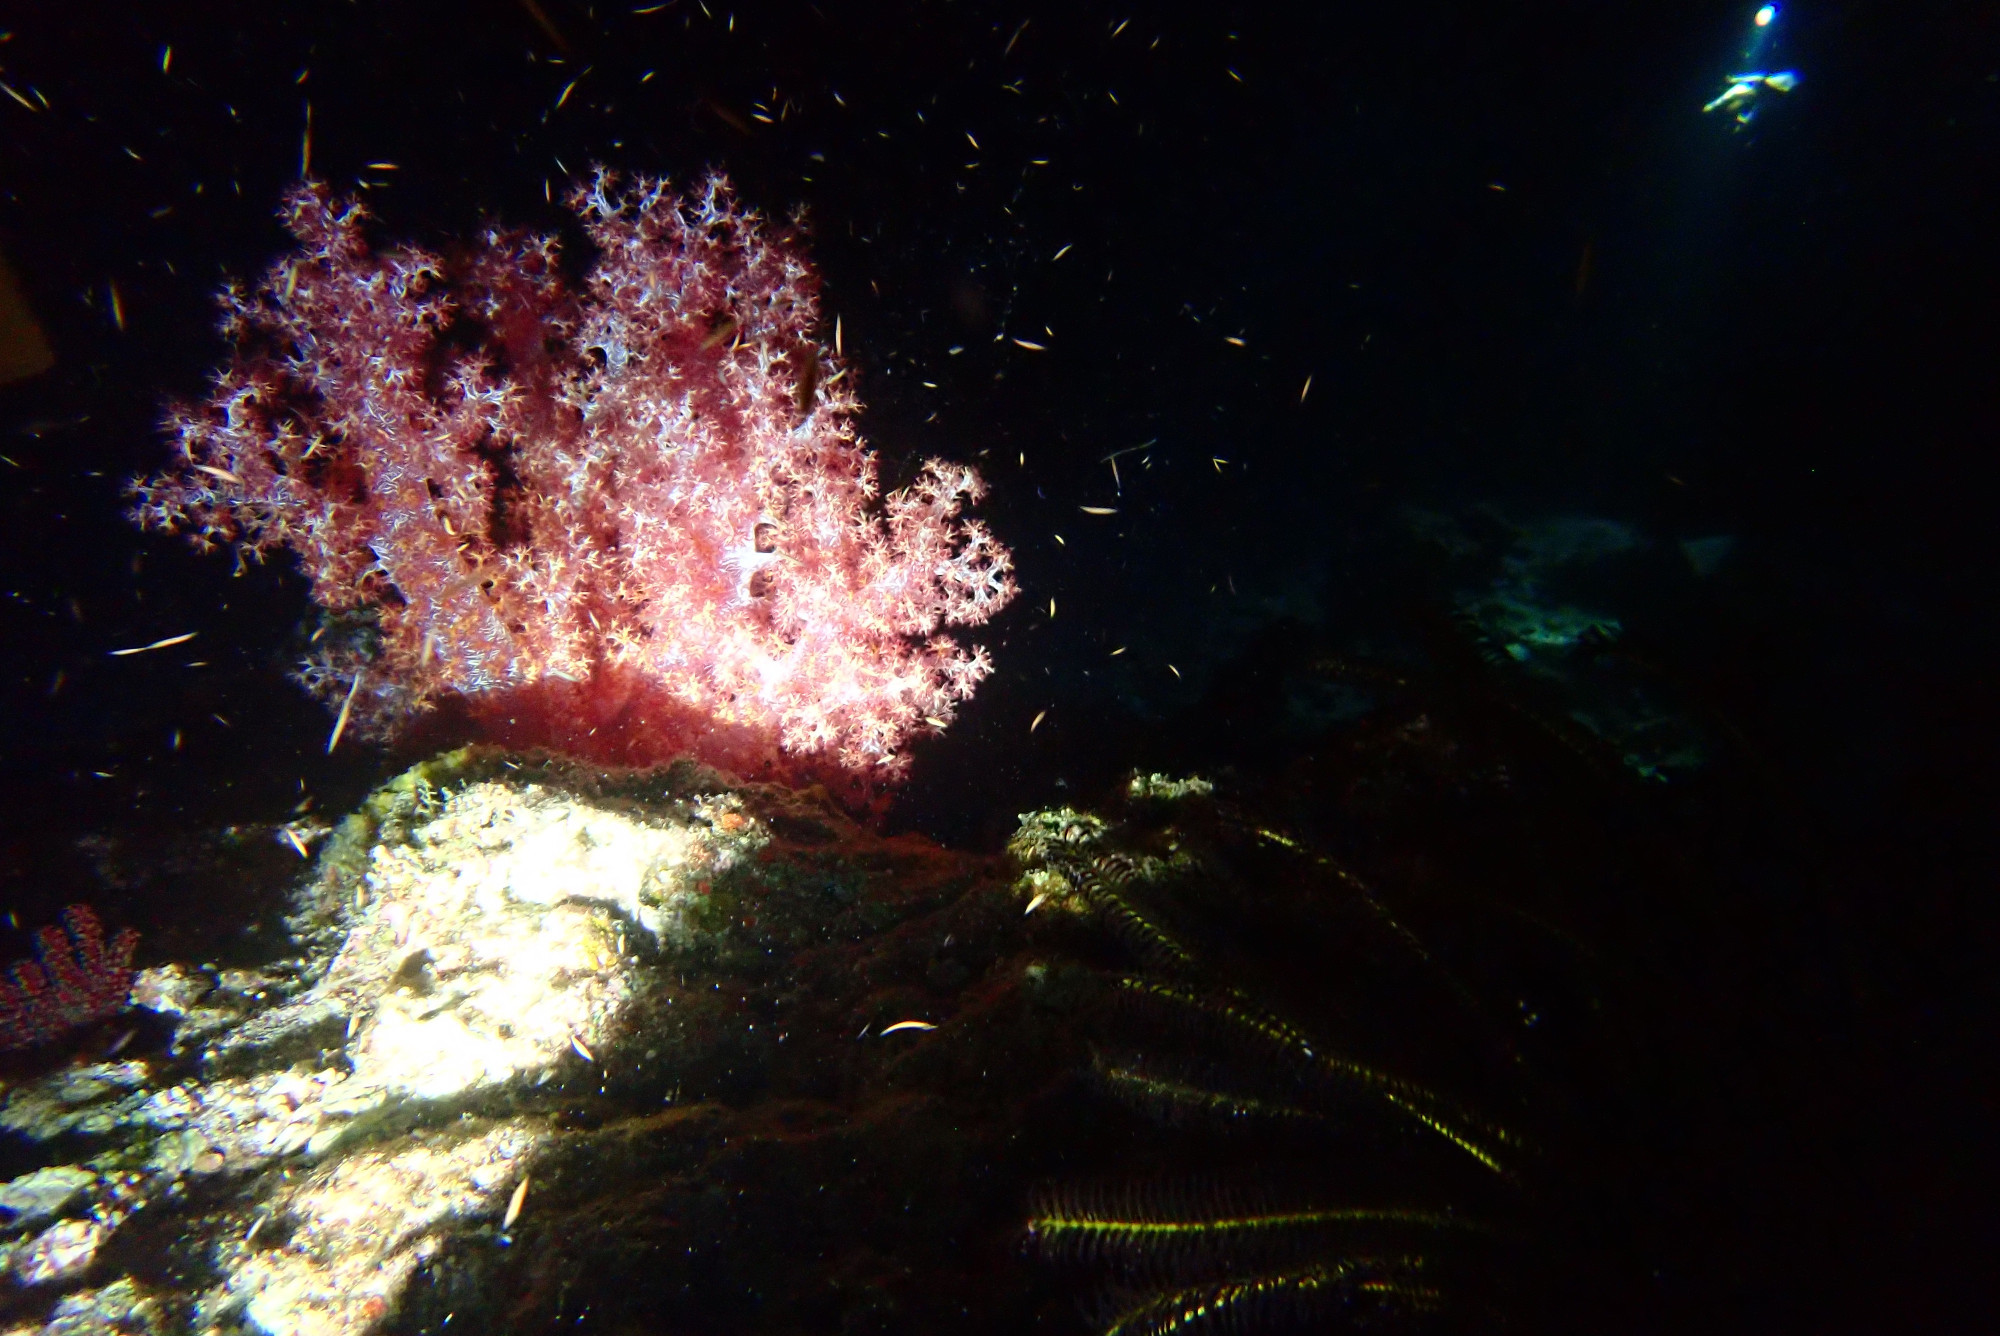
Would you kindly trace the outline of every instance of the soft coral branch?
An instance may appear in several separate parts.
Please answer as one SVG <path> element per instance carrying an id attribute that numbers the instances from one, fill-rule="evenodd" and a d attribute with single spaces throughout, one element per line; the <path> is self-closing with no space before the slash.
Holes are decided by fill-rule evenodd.
<path id="1" fill-rule="evenodd" d="M 126 1006 L 133 977 L 131 960 L 139 938 L 135 930 L 127 927 L 106 943 L 100 921 L 88 905 L 76 904 L 63 911 L 63 931 L 43 926 L 34 937 L 37 960 L 16 962 L 0 980 L 0 1051 L 30 1047 L 56 1040 L 75 1029 L 116 1014 Z"/>
<path id="2" fill-rule="evenodd" d="M 719 175 L 683 195 L 648 177 L 623 186 L 603 169 L 569 199 L 598 255 L 579 289 L 564 279 L 553 240 L 492 227 L 458 256 L 370 248 L 362 209 L 308 183 L 289 195 L 283 217 L 301 244 L 251 292 L 225 292 L 223 327 L 237 353 L 207 401 L 170 412 L 176 466 L 134 487 L 136 519 L 251 556 L 291 549 L 324 608 L 372 617 L 369 635 L 332 644 L 306 680 L 328 697 L 365 675 L 358 711 L 383 727 L 433 703 L 452 702 L 510 741 L 543 743 L 605 760 L 658 760 L 682 752 L 735 768 L 843 769 L 873 787 L 902 773 L 912 732 L 945 723 L 991 667 L 936 629 L 985 622 L 1015 594 L 1008 551 L 961 511 L 984 490 L 973 469 L 930 460 L 908 485 L 880 499 L 874 457 L 854 430 L 859 406 L 834 354 L 818 345 L 817 279 L 794 240 L 739 206 Z"/>

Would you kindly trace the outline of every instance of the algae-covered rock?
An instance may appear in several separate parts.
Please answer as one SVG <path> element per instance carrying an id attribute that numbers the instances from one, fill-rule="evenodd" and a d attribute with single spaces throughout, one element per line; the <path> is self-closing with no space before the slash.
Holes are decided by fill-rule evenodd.
<path id="1" fill-rule="evenodd" d="M 911 1089 L 940 1079 L 963 1096 L 975 1062 L 996 1082 L 1005 1070 L 973 1016 L 1013 995 L 992 973 L 1018 941 L 1001 865 L 867 832 L 816 796 L 732 784 L 690 766 L 650 775 L 604 773 L 468 750 L 431 760 L 387 784 L 323 841 L 287 920 L 299 953 L 263 966 L 219 971 L 172 964 L 145 971 L 135 995 L 171 1037 L 110 1062 L 51 1073 L 3 1092 L 0 1127 L 47 1149 L 46 1162 L 0 1187 L 0 1268 L 26 1331 L 253 1332 L 285 1336 L 395 1329 L 458 1313 L 456 1330 L 499 1329 L 498 1306 L 450 1297 L 471 1276 L 545 1317 L 551 1298 L 517 1268 L 521 1259 L 627 1257 L 630 1238 L 707 1219 L 710 1241 L 756 1220 L 735 1158 L 752 1146 L 850 1147 L 845 1176 L 893 1152 L 911 1192 L 952 1162 L 974 1173 L 947 1127 L 967 1121 Z M 870 1264 L 847 1258 L 856 1311 L 899 1310 Z M 678 1215 L 627 1215 L 626 1197 L 674 1181 Z M 710 1273 L 768 1270 L 789 1253 L 758 1250 Z M 951 1046 L 953 1059 L 924 1076 L 928 1043 Z M 817 1195 L 789 1180 L 770 1200 Z"/>
<path id="2" fill-rule="evenodd" d="M 45 1150 L 44 1161 L 0 1187 L 0 1263 L 18 1330 L 287 1335 L 408 1331 L 538 1331 L 592 1317 L 626 1330 L 1013 1330 L 1035 1322 L 1047 1288 L 1018 1249 L 1028 1186 L 1094 1145 L 1090 1014 L 1111 992 L 1087 955 L 1102 911 L 1102 879 L 1168 884 L 1200 862 L 1174 821 L 1213 805 L 1207 783 L 1140 775 L 1114 796 L 1111 817 L 1069 808 L 1026 814 L 1008 856 L 974 856 L 865 830 L 817 795 L 735 784 L 689 766 L 653 774 L 603 773 L 491 752 L 461 751 L 421 764 L 380 789 L 321 842 L 287 916 L 296 954 L 227 971 L 171 964 L 146 971 L 137 996 L 159 1019 L 119 1061 L 55 1072 L 4 1092 L 0 1125 Z"/>
<path id="3" fill-rule="evenodd" d="M 0 1220 L 11 1282 L 27 1290 L 62 1285 L 90 1272 L 103 1242 L 140 1211 L 184 1210 L 202 1183 L 210 1206 L 191 1215 L 177 1250 L 197 1257 L 214 1279 L 205 1293 L 168 1303 L 186 1316 L 273 1333 L 362 1330 L 388 1313 L 408 1272 L 453 1229 L 491 1209 L 524 1173 L 519 1162 L 545 1137 L 521 1096 L 614 1053 L 622 1014 L 649 974 L 640 963 L 687 953 L 699 932 L 693 921 L 713 882 L 767 842 L 766 826 L 728 790 L 672 797 L 656 783 L 651 804 L 565 784 L 505 758 L 458 752 L 406 774 L 374 796 L 327 849 L 293 919 L 306 954 L 270 969 L 207 973 L 177 964 L 145 971 L 134 1000 L 180 1026 L 167 1052 L 53 1073 L 5 1092 L 0 1126 L 35 1141 L 85 1149 L 78 1164 L 51 1163 L 0 1186 Z M 100 1285 L 100 1300 L 63 1299 L 96 1312 L 123 1292 Z M 484 1130 L 460 1136 L 458 1119 L 478 1112 Z M 393 1139 L 436 1129 L 419 1145 Z M 49 1310 L 51 1325 L 82 1321 Z"/>
<path id="4" fill-rule="evenodd" d="M 56 1165 L 37 1170 L 0 1185 L 0 1223 L 32 1226 L 58 1214 L 87 1189 L 95 1185 L 98 1176 L 88 1170 L 66 1165 Z"/>

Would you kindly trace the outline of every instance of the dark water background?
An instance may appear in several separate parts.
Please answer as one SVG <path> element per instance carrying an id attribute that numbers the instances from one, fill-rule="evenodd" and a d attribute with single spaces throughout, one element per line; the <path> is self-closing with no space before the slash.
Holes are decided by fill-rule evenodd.
<path id="1" fill-rule="evenodd" d="M 1978 1008 L 1992 993 L 1991 937 L 1976 906 L 1992 885 L 1994 626 L 1995 133 L 2000 130 L 2000 19 L 1977 4 L 1797 3 L 1780 16 L 1773 59 L 1803 81 L 1743 132 L 1699 111 L 1738 62 L 1755 6 L 1571 4 L 1117 8 L 1091 4 L 627 5 L 489 4 L 33 4 L 0 13 L 0 78 L 36 105 L 0 99 L 0 243 L 59 352 L 53 372 L 0 390 L 0 889 L 26 926 L 81 898 L 147 933 L 142 959 L 223 951 L 287 870 L 282 846 L 243 852 L 240 898 L 173 896 L 174 859 L 225 827 L 345 809 L 404 759 L 325 745 L 327 717 L 283 680 L 308 611 L 298 581 L 142 537 L 123 520 L 122 481 L 157 464 L 162 397 L 197 393 L 219 352 L 210 297 L 225 274 L 252 275 L 286 242 L 271 212 L 299 165 L 309 103 L 313 170 L 341 187 L 366 177 L 382 238 L 437 242 L 486 218 L 560 229 L 544 190 L 596 162 L 683 177 L 719 165 L 767 213 L 803 206 L 888 478 L 930 453 L 978 459 L 993 488 L 982 512 L 1017 556 L 1024 597 L 979 637 L 1000 666 L 947 739 L 925 745 L 892 824 L 991 848 L 1027 807 L 1091 795 L 1131 765 L 1270 773 L 1325 736 L 1295 691 L 1301 665 L 1327 653 L 1434 670 L 1468 575 L 1423 538 L 1423 516 L 1505 532 L 1570 516 L 1613 521 L 1636 543 L 1587 582 L 1738 765 L 1767 779 L 1769 842 L 1737 844 L 1714 881 L 1740 900 L 1739 935 L 1673 964 L 1766 1054 L 1719 1041 L 1716 1080 L 1760 1085 L 1727 1173 L 1753 1209 L 1757 1259 L 1717 1285 L 1713 1324 L 1784 1330 L 1946 1329 L 1982 1266 L 1972 1153 L 1996 1110 Z M 1695 766 L 1646 801 L 1716 804 Z M 1680 543 L 1734 537 L 1725 565 L 1698 577 Z M 193 630 L 190 646 L 126 659 L 107 651 Z"/>

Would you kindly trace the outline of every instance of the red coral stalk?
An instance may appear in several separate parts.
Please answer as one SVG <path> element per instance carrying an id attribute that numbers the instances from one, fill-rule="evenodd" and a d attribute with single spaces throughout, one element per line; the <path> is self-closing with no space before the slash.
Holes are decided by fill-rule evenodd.
<path id="1" fill-rule="evenodd" d="M 22 1049 L 51 1041 L 78 1027 L 109 1017 L 124 1009 L 134 976 L 130 964 L 139 937 L 135 930 L 126 927 L 107 946 L 100 921 L 88 905 L 70 905 L 62 914 L 67 936 L 52 925 L 38 930 L 34 944 L 39 961 L 17 961 L 0 981 L 0 1050 Z"/>
<path id="2" fill-rule="evenodd" d="M 302 248 L 276 264 L 254 291 L 227 290 L 223 328 L 237 352 L 206 404 L 177 406 L 166 420 L 179 456 L 170 472 L 134 485 L 136 520 L 254 556 L 291 549 L 323 607 L 359 616 L 367 636 L 336 640 L 302 676 L 323 699 L 343 700 L 360 675 L 354 722 L 390 730 L 413 711 L 452 702 L 503 742 L 546 745 L 601 761 L 650 762 L 685 753 L 748 773 L 846 771 L 872 789 L 901 775 L 911 734 L 945 725 L 991 667 L 983 649 L 965 650 L 938 627 L 983 623 L 1015 595 L 1009 552 L 960 511 L 983 492 L 972 469 L 930 460 L 907 486 L 879 500 L 875 459 L 854 430 L 859 406 L 839 357 L 817 343 L 817 279 L 794 238 L 740 207 L 720 176 L 681 196 L 643 176 L 624 189 L 603 169 L 569 198 L 598 254 L 579 291 L 562 276 L 553 239 L 490 228 L 460 257 L 369 247 L 361 208 L 310 182 L 291 192 L 283 216 Z"/>

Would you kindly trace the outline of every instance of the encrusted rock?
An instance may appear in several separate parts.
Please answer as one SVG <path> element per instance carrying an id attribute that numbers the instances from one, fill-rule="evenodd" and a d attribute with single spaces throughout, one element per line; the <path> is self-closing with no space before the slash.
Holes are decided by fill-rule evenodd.
<path id="1" fill-rule="evenodd" d="M 0 1185 L 0 1224 L 18 1224 L 31 1227 L 63 1213 L 64 1209 L 96 1184 L 98 1176 L 92 1171 L 74 1166 L 58 1165 L 37 1170 Z"/>

